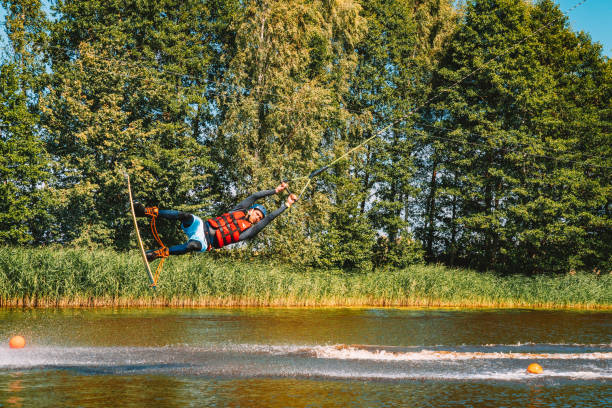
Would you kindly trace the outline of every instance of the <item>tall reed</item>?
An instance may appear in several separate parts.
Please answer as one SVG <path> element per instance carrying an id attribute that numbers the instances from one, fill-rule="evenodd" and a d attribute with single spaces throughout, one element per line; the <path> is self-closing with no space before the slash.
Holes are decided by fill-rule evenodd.
<path id="1" fill-rule="evenodd" d="M 405 269 L 355 273 L 321 270 L 299 271 L 290 265 L 280 266 L 258 261 L 219 260 L 205 254 L 169 258 L 166 262 L 156 290 L 150 289 L 139 254 L 135 252 L 120 253 L 110 250 L 91 251 L 83 249 L 45 248 L 36 249 L 0 247 L 0 306 L 277 306 L 408 306 L 585 308 L 612 309 L 612 276 L 578 273 L 573 275 L 528 277 L 520 275 L 506 276 L 438 266 L 413 266 Z"/>

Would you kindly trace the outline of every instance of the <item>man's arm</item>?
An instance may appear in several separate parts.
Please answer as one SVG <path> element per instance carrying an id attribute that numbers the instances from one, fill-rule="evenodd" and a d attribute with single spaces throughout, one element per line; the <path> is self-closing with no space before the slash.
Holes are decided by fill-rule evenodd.
<path id="1" fill-rule="evenodd" d="M 296 202 L 298 198 L 294 194 L 290 194 L 285 203 L 279 208 L 265 217 L 254 225 L 240 233 L 239 238 L 240 241 L 246 240 L 252 238 L 256 235 L 266 226 L 273 220 L 288 208 L 292 206 Z M 277 190 L 286 188 L 286 184 L 284 182 Z"/>
<path id="2" fill-rule="evenodd" d="M 245 210 L 249 208 L 254 204 L 256 200 L 278 193 L 282 191 L 288 187 L 288 184 L 285 182 L 283 182 L 275 189 L 259 191 L 248 197 L 244 200 L 235 206 L 231 211 L 238 210 Z"/>
<path id="3" fill-rule="evenodd" d="M 236 205 L 232 210 L 247 209 L 251 207 L 255 202 L 256 200 L 272 195 L 276 193 L 275 188 L 270 190 L 265 190 L 257 192 L 248 197 Z"/>
<path id="4" fill-rule="evenodd" d="M 286 204 L 283 204 L 281 207 L 269 214 L 264 218 L 249 228 L 243 231 L 239 236 L 239 240 L 241 241 L 253 238 L 256 235 L 274 219 L 288 208 Z"/>

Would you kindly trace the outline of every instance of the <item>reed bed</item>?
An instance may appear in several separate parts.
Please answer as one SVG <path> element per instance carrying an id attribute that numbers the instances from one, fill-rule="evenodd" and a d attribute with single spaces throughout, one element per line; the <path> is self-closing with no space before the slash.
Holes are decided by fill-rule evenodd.
<path id="1" fill-rule="evenodd" d="M 219 260 L 205 254 L 169 258 L 166 262 L 156 290 L 150 289 L 140 255 L 136 252 L 117 252 L 110 250 L 97 250 L 53 248 L 28 249 L 0 247 L 0 306 L 49 307 L 145 306 L 212 307 L 276 306 L 285 307 L 374 306 L 411 307 L 448 307 L 612 309 L 612 276 L 587 273 L 529 277 L 521 275 L 503 276 L 435 265 L 431 266 L 416 265 L 405 269 L 355 273 L 321 270 L 300 270 L 290 265 L 279 266 L 259 261 Z"/>

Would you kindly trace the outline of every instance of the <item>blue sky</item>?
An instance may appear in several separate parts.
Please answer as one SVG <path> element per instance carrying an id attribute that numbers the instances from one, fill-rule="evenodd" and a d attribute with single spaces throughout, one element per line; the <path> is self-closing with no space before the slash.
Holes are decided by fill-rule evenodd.
<path id="1" fill-rule="evenodd" d="M 612 58 L 612 0 L 587 0 L 586 2 L 569 13 L 569 20 L 571 28 L 575 31 L 584 31 L 590 34 L 593 40 L 602 44 L 603 48 L 603 54 Z M 563 12 L 568 15 L 567 11 L 582 0 L 554 0 L 560 7 Z M 6 40 L 3 27 L 5 12 L 4 8 L 0 7 L 0 38 L 0 48 L 6 45 Z M 2 54 L 2 50 L 0 50 L 0 59 Z"/>
<path id="2" fill-rule="evenodd" d="M 599 42 L 603 47 L 603 54 L 612 58 L 612 0 L 588 0 L 568 14 L 567 11 L 581 0 L 554 0 L 565 14 L 569 16 L 569 23 L 573 31 L 584 31 L 590 34 L 593 41 Z"/>

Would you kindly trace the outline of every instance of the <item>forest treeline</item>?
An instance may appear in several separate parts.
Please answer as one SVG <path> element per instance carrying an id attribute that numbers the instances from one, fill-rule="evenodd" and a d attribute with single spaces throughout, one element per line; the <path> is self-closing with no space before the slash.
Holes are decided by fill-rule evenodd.
<path id="1" fill-rule="evenodd" d="M 302 191 L 308 175 L 368 139 L 373 140 L 311 181 L 300 201 L 242 250 L 233 252 L 307 266 L 366 270 L 430 262 L 510 273 L 561 273 L 579 269 L 608 274 L 612 268 L 612 64 L 587 34 L 572 32 L 565 15 L 552 0 L 469 0 L 458 5 L 452 0 L 4 0 L 6 41 L 0 70 L 0 244 L 12 245 L 135 248 L 133 226 L 129 218 L 124 168 L 130 172 L 136 197 L 148 204 L 194 212 L 204 218 L 222 212 L 252 192 L 273 187 L 288 179 L 293 192 Z M 167 245 L 184 239 L 176 224 L 158 225 Z M 265 202 L 270 209 L 280 205 L 284 197 L 277 196 Z"/>

